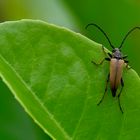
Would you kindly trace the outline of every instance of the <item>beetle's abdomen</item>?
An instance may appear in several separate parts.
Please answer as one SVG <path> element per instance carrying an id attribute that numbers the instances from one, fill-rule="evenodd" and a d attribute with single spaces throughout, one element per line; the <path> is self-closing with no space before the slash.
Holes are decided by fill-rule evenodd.
<path id="1" fill-rule="evenodd" d="M 115 58 L 112 58 L 110 62 L 110 85 L 112 93 L 112 96 L 115 97 L 116 96 L 116 92 L 119 85 L 120 84 L 123 70 L 124 60 L 119 59 L 121 60 L 119 60 Z"/>

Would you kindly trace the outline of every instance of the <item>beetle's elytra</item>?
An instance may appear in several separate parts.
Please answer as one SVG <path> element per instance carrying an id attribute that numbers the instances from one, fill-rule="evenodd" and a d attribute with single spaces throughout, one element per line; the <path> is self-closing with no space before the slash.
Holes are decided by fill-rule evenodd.
<path id="1" fill-rule="evenodd" d="M 107 78 L 106 85 L 104 92 L 104 93 L 101 99 L 97 105 L 98 105 L 102 102 L 107 91 L 109 80 L 110 82 L 110 87 L 112 94 L 113 97 L 117 97 L 118 99 L 119 107 L 121 112 L 123 113 L 123 112 L 120 102 L 120 96 L 122 92 L 124 85 L 123 78 L 122 80 L 122 75 L 124 64 L 128 70 L 129 69 L 131 68 L 128 65 L 128 60 L 126 60 L 127 56 L 128 55 L 123 55 L 121 51 L 122 46 L 124 43 L 124 42 L 130 33 L 136 29 L 140 29 L 140 27 L 135 27 L 130 30 L 125 36 L 121 43 L 121 45 L 117 48 L 114 47 L 109 39 L 107 35 L 97 24 L 91 23 L 86 26 L 86 29 L 90 26 L 92 25 L 93 26 L 100 30 L 104 35 L 108 41 L 113 50 L 112 51 L 112 55 L 111 53 L 107 53 L 108 57 L 103 59 L 100 63 L 96 64 L 93 60 L 92 63 L 98 65 L 102 64 L 104 60 L 110 61 L 110 71 Z M 121 85 L 121 88 L 118 94 L 116 94 L 117 92 L 117 90 L 120 85 Z M 102 48 L 105 54 L 106 54 L 106 53 L 103 46 L 102 47 Z"/>

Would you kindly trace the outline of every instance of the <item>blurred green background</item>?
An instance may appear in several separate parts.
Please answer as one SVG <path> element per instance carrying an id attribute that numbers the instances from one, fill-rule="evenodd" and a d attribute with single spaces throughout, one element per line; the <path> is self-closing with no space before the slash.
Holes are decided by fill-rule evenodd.
<path id="1" fill-rule="evenodd" d="M 60 26 L 64 26 L 82 34 L 87 36 L 97 42 L 101 43 L 106 47 L 111 50 L 110 46 L 103 35 L 95 28 L 91 27 L 87 30 L 85 30 L 85 25 L 92 22 L 96 23 L 102 27 L 108 35 L 113 44 L 117 47 L 120 43 L 125 35 L 132 27 L 136 26 L 140 26 L 140 0 L 119 0 L 115 1 L 109 0 L 104 1 L 98 0 L 45 0 L 0 0 L 0 21 L 16 20 L 26 18 L 43 20 Z M 1 80 L 0 81 L 0 127 L 0 139 L 7 140 L 51 140 L 33 121 L 24 111 L 24 110 L 14 98 L 11 93 Z M 129 37 L 126 41 L 123 47 L 122 51 L 129 56 L 130 65 L 140 74 L 140 57 L 139 53 L 140 49 L 140 31 L 134 31 Z"/>

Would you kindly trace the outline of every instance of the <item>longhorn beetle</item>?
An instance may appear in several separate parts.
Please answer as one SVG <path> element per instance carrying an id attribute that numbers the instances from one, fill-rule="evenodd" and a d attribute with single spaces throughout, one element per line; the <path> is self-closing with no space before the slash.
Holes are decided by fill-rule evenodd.
<path id="1" fill-rule="evenodd" d="M 112 51 L 112 55 L 111 53 L 107 53 L 109 57 L 108 58 L 104 58 L 100 63 L 94 63 L 96 62 L 92 61 L 93 64 L 100 65 L 104 62 L 104 60 L 110 61 L 110 71 L 107 78 L 106 85 L 104 92 L 104 93 L 101 99 L 97 105 L 101 105 L 100 104 L 103 100 L 107 91 L 108 85 L 109 80 L 110 82 L 110 86 L 113 98 L 117 96 L 118 100 L 119 107 L 121 112 L 123 113 L 123 112 L 120 102 L 120 96 L 122 92 L 124 85 L 123 79 L 122 78 L 123 66 L 125 65 L 127 69 L 128 69 L 132 68 L 128 66 L 128 62 L 130 61 L 126 60 L 127 56 L 128 55 L 123 55 L 121 51 L 122 46 L 124 43 L 124 42 L 130 33 L 136 29 L 140 29 L 140 27 L 135 27 L 130 30 L 125 36 L 122 41 L 119 47 L 117 48 L 114 47 L 111 42 L 107 35 L 103 30 L 103 29 L 98 26 L 97 24 L 92 23 L 88 24 L 85 28 L 87 29 L 87 28 L 92 25 L 93 26 L 100 30 L 104 35 L 108 41 L 113 50 Z M 121 88 L 118 94 L 116 94 L 118 87 L 121 83 Z M 103 46 L 102 47 L 103 51 L 106 55 L 106 53 Z"/>

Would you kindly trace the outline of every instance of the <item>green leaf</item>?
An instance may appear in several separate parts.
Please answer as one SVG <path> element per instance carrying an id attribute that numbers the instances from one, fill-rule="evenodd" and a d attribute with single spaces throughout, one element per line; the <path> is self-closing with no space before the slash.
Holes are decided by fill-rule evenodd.
<path id="1" fill-rule="evenodd" d="M 91 60 L 98 62 L 105 58 L 101 45 L 96 43 L 77 33 L 39 21 L 27 20 L 20 20 L 22 21 L 7 22 L 0 24 L 0 75 L 5 83 L 9 88 L 25 110 L 42 129 L 50 136 L 54 139 L 61 140 L 71 140 L 69 139 L 86 140 L 98 139 L 107 140 L 119 140 L 140 139 L 140 117 L 139 119 L 140 111 L 140 80 L 137 74 L 132 69 L 128 70 L 124 69 L 123 77 L 125 85 L 121 97 L 121 104 L 124 111 L 124 115 L 120 112 L 117 98 L 113 98 L 109 89 L 102 103 L 98 107 L 97 105 L 103 94 L 109 69 L 109 63 L 105 61 L 102 65 L 98 66 L 91 64 Z"/>
<path id="2" fill-rule="evenodd" d="M 2 81 L 0 78 L 0 139 L 3 140 L 23 140 L 27 139 L 32 140 L 51 140 L 48 135 L 45 134 L 33 121 L 21 107 L 17 101 L 13 98 L 13 96 L 9 90 L 6 86 Z M 26 138 L 25 136 L 26 133 Z"/>

